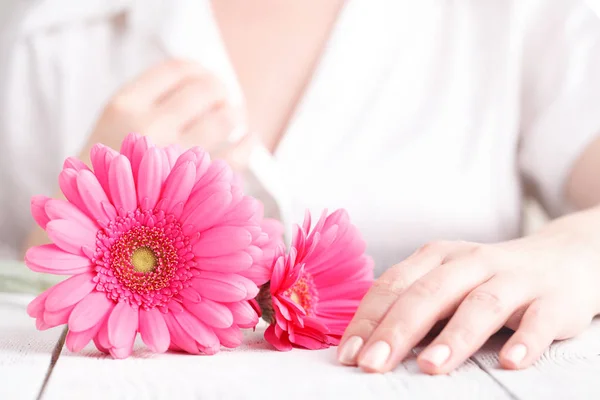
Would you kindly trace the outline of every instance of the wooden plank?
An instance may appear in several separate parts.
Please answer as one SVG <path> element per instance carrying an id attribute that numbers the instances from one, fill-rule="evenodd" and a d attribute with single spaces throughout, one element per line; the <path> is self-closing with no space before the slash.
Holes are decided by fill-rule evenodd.
<path id="1" fill-rule="evenodd" d="M 482 366 L 488 372 L 511 392 L 520 398 L 527 399 L 554 399 L 558 400 L 591 399 L 600 399 L 600 320 L 596 320 L 589 329 L 576 338 L 569 340 L 555 343 L 550 349 L 545 352 L 541 360 L 532 367 L 522 371 L 507 371 L 499 368 L 497 354 L 507 337 L 496 337 L 488 346 L 486 350 L 479 353 L 475 358 Z"/>
<path id="2" fill-rule="evenodd" d="M 26 307 L 33 296 L 14 294 L 0 293 L 0 399 L 36 399 L 39 393 L 49 368 L 53 352 L 62 333 L 62 328 L 57 328 L 42 332 L 37 331 L 35 327 L 35 321 L 26 314 Z"/>
<path id="3" fill-rule="evenodd" d="M 363 373 L 357 370 L 339 366 L 335 360 L 335 349 L 316 351 L 295 350 L 285 353 L 274 351 L 263 341 L 261 330 L 246 333 L 245 343 L 236 350 L 222 352 L 214 356 L 194 356 L 178 354 L 152 355 L 138 342 L 133 357 L 125 360 L 114 360 L 102 355 L 90 346 L 80 354 L 71 354 L 64 348 L 51 376 L 43 399 L 139 399 L 162 398 L 187 399 L 307 399 L 334 398 L 357 399 L 375 398 L 380 399 L 464 399 L 468 398 L 487 399 L 508 399 L 507 395 L 488 375 L 471 361 L 451 376 L 431 377 L 419 373 L 413 358 L 393 372 L 384 375 Z"/>

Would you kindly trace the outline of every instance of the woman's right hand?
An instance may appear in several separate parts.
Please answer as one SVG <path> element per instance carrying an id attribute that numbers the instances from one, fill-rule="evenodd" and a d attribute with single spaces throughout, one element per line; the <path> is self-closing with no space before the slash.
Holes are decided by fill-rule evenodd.
<path id="1" fill-rule="evenodd" d="M 118 150 L 123 139 L 130 131 L 149 136 L 155 144 L 162 146 L 177 144 L 184 148 L 200 146 L 214 155 L 226 158 L 233 154 L 235 159 L 230 161 L 238 167 L 250 147 L 246 138 L 237 143 L 229 143 L 231 133 L 238 130 L 245 133 L 245 115 L 244 110 L 231 104 L 227 97 L 226 89 L 217 77 L 193 62 L 177 60 L 169 60 L 148 70 L 119 90 L 108 103 L 97 123 L 82 156 L 89 152 L 89 147 L 96 143 L 101 143 Z"/>
<path id="2" fill-rule="evenodd" d="M 246 166 L 255 138 L 248 134 L 234 142 L 229 142 L 233 131 L 246 133 L 245 113 L 241 107 L 235 107 L 228 99 L 224 85 L 212 74 L 195 63 L 177 60 L 170 60 L 152 68 L 121 88 L 106 105 L 86 145 L 82 150 L 78 158 L 90 165 L 90 148 L 97 143 L 101 143 L 119 151 L 122 142 L 126 135 L 133 132 L 148 136 L 154 144 L 161 146 L 176 144 L 184 148 L 199 146 L 210 152 L 212 156 L 226 160 L 234 170 L 243 170 Z M 37 226 L 23 244 L 23 256 L 29 247 L 48 243 L 47 234 Z"/>

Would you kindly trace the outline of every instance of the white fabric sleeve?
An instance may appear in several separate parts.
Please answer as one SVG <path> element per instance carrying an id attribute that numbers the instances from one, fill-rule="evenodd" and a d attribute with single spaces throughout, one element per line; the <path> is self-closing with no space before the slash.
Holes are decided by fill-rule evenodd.
<path id="1" fill-rule="evenodd" d="M 589 144 L 600 135 L 600 18 L 582 1 L 559 0 L 551 2 L 540 1 L 538 7 L 530 7 L 522 21 L 524 31 L 523 60 L 522 115 L 522 133 L 519 160 L 522 173 L 534 185 L 542 203 L 551 216 L 556 217 L 571 210 L 566 200 L 565 186 L 574 163 Z"/>

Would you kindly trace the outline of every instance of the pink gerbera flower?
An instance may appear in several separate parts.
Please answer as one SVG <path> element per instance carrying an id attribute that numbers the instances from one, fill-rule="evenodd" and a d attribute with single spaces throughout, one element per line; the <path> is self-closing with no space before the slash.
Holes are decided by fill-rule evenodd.
<path id="1" fill-rule="evenodd" d="M 265 332 L 265 339 L 279 350 L 286 351 L 295 346 L 311 349 L 325 348 L 337 344 L 373 280 L 373 260 L 364 254 L 365 244 L 355 226 L 350 223 L 346 210 L 339 210 L 328 216 L 326 211 L 311 232 L 311 215 L 307 213 L 303 226 L 296 229 L 289 253 L 286 255 L 282 246 L 274 258 L 272 273 L 269 283 L 262 287 L 258 299 L 264 318 L 270 325 Z"/>
<path id="2" fill-rule="evenodd" d="M 258 286 L 270 279 L 270 266 L 265 259 L 272 258 L 275 245 L 281 238 L 282 229 L 273 221 L 262 221 L 262 205 L 256 200 L 244 195 L 230 168 L 222 161 L 211 161 L 209 155 L 197 147 L 183 153 L 175 147 L 161 149 L 153 146 L 145 136 L 129 135 L 123 143 L 120 153 L 102 145 L 96 145 L 91 152 L 93 171 L 77 159 L 68 159 L 58 179 L 66 201 L 39 196 L 32 199 L 32 213 L 36 221 L 47 233 L 53 244 L 34 247 L 27 252 L 25 260 L 29 268 L 38 272 L 72 276 L 41 294 L 28 307 L 29 314 L 37 319 L 37 328 L 42 329 L 68 324 L 66 346 L 76 353 L 93 340 L 97 348 L 119 359 L 130 355 L 138 331 L 147 346 L 155 352 L 164 352 L 169 348 L 194 353 L 214 354 L 221 346 L 236 347 L 242 340 L 240 329 L 257 325 L 258 317 L 250 301 L 258 294 Z"/>

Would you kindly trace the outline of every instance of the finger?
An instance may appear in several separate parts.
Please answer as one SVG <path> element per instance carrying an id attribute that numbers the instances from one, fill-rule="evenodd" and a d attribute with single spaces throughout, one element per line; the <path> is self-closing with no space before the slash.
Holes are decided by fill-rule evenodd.
<path id="1" fill-rule="evenodd" d="M 378 278 L 363 299 L 355 315 L 344 333 L 338 348 L 338 361 L 345 365 L 356 365 L 357 356 L 365 342 L 371 335 L 392 305 L 397 299 L 400 294 L 419 278 L 440 265 L 451 247 L 449 245 L 440 243 L 435 246 L 430 245 L 420 249 L 402 262 L 390 268 Z"/>
<path id="2" fill-rule="evenodd" d="M 517 330 L 520 324 L 523 317 L 530 305 L 526 304 L 517 309 L 508 319 L 505 324 L 506 327 L 513 331 Z"/>
<path id="3" fill-rule="evenodd" d="M 480 348 L 489 338 L 503 326 L 506 321 L 519 307 L 532 301 L 535 295 L 529 290 L 529 286 L 510 275 L 498 275 L 471 291 L 461 303 L 452 318 L 442 332 L 424 351 L 419 354 L 418 363 L 422 371 L 431 374 L 441 374 L 449 372 L 457 367 Z"/>
<path id="4" fill-rule="evenodd" d="M 226 96 L 224 88 L 216 79 L 211 76 L 206 76 L 201 79 L 196 79 L 187 81 L 178 87 L 161 100 L 151 112 L 156 116 L 151 124 L 158 129 L 174 129 L 180 132 L 188 130 L 190 125 L 194 124 L 211 110 L 224 103 Z"/>
<path id="5" fill-rule="evenodd" d="M 214 107 L 194 120 L 182 133 L 180 137 L 180 141 L 183 146 L 195 146 L 200 145 L 208 151 L 212 153 L 218 152 L 223 153 L 227 148 L 235 146 L 237 142 L 230 142 L 229 138 L 236 129 L 243 129 L 244 124 L 241 111 L 228 104 L 223 104 Z"/>
<path id="6" fill-rule="evenodd" d="M 501 367 L 508 369 L 518 369 L 525 368 L 531 365 L 541 357 L 545 350 L 549 347 L 559 334 L 558 323 L 563 317 L 558 315 L 563 308 L 557 301 L 537 299 L 528 307 L 524 315 L 518 328 L 503 347 L 499 355 Z"/>
<path id="7" fill-rule="evenodd" d="M 255 135 L 248 134 L 236 142 L 216 153 L 215 154 L 215 159 L 222 159 L 228 162 L 234 171 L 242 171 L 248 164 L 252 150 L 259 140 Z"/>
<path id="8" fill-rule="evenodd" d="M 158 101 L 163 96 L 185 81 L 191 79 L 205 76 L 208 72 L 198 64 L 190 61 L 180 60 L 168 60 L 149 69 L 143 73 L 131 82 L 124 86 L 117 98 L 127 104 L 134 103 L 146 108 Z"/>
<path id="9" fill-rule="evenodd" d="M 398 299 L 369 338 L 364 348 L 358 356 L 358 365 L 366 371 L 375 372 L 384 372 L 393 369 L 409 352 L 431 329 L 436 323 L 451 313 L 468 292 L 486 280 L 492 275 L 492 271 L 474 257 L 456 259 L 433 270 L 413 283 Z"/>

